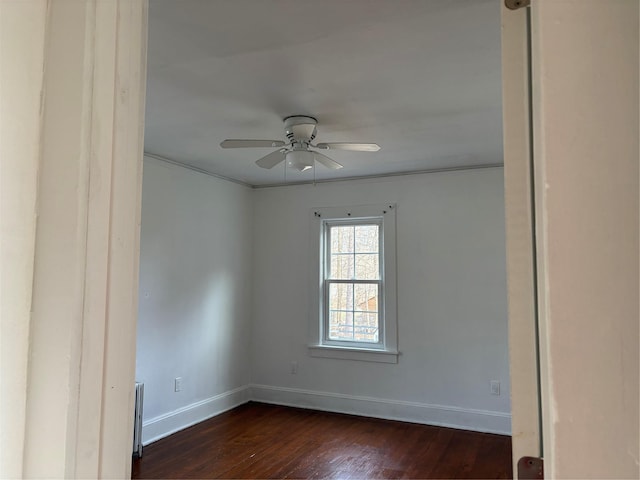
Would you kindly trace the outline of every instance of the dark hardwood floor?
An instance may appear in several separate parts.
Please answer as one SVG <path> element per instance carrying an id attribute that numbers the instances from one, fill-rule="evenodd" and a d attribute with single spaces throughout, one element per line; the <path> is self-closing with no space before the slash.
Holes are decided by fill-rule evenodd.
<path id="1" fill-rule="evenodd" d="M 251 402 L 144 447 L 143 457 L 133 461 L 132 478 L 239 478 L 246 479 L 271 478 L 358 478 L 511 478 L 511 437 L 453 429 L 255 403 Z"/>

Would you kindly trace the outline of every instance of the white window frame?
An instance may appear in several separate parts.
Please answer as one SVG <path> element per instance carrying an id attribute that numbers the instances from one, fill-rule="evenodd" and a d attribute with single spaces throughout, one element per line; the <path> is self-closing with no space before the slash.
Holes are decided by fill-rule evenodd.
<path id="1" fill-rule="evenodd" d="M 310 341 L 309 346 L 309 355 L 316 357 L 389 363 L 397 363 L 399 354 L 397 344 L 396 267 L 396 204 L 387 204 L 346 207 L 328 207 L 311 209 L 311 296 L 309 320 Z M 380 291 L 378 312 L 379 318 L 379 343 L 341 341 L 328 339 L 328 316 L 325 310 L 328 299 L 328 280 L 325 275 L 329 270 L 329 261 L 326 228 L 340 224 L 350 225 L 365 224 L 378 224 L 380 228 L 380 277 L 379 286 Z"/>
<path id="2" fill-rule="evenodd" d="M 375 349 L 379 350 L 384 349 L 384 253 L 383 245 L 384 227 L 382 217 L 369 218 L 323 219 L 321 232 L 323 244 L 323 262 L 321 262 L 322 276 L 322 291 L 320 295 L 321 300 L 320 304 L 322 323 L 322 345 L 332 346 Z M 378 342 L 364 342 L 329 339 L 329 322 L 330 312 L 328 307 L 330 286 L 334 284 L 357 284 L 376 284 L 378 291 Z M 330 242 L 331 244 L 330 231 L 332 227 L 341 226 L 359 226 L 362 225 L 375 225 L 379 227 L 378 243 L 379 271 L 379 278 L 375 280 L 349 279 L 336 279 L 330 278 L 331 251 Z"/>

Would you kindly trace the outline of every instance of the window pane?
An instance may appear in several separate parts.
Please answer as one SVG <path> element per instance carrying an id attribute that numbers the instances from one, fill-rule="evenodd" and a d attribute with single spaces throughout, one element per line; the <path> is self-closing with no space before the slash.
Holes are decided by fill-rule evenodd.
<path id="1" fill-rule="evenodd" d="M 355 268 L 353 254 L 338 254 L 336 255 L 331 255 L 331 271 L 330 278 L 333 279 L 349 280 L 354 278 Z"/>
<path id="2" fill-rule="evenodd" d="M 359 225 L 336 224 L 328 226 L 329 244 L 327 249 L 329 269 L 325 283 L 326 318 L 327 324 L 326 339 L 341 342 L 380 343 L 380 337 L 380 262 L 380 236 L 382 228 L 379 224 Z M 375 281 L 375 283 L 362 283 L 358 280 Z M 349 283 L 336 283 L 336 281 L 346 281 Z"/>
<path id="3" fill-rule="evenodd" d="M 331 249 L 331 253 L 353 253 L 354 249 L 354 238 L 355 230 L 354 226 L 330 226 Z"/>
<path id="4" fill-rule="evenodd" d="M 329 311 L 338 310 L 346 310 L 353 311 L 353 284 L 330 284 L 329 293 Z"/>
<path id="5" fill-rule="evenodd" d="M 377 253 L 379 250 L 379 225 L 362 225 L 355 227 L 355 253 Z"/>
<path id="6" fill-rule="evenodd" d="M 331 311 L 329 319 L 329 339 L 334 340 L 340 340 L 353 341 L 354 337 L 353 312 L 335 312 Z"/>
<path id="7" fill-rule="evenodd" d="M 378 312 L 378 284 L 354 284 L 355 310 L 366 312 Z"/>
<path id="8" fill-rule="evenodd" d="M 379 278 L 379 254 L 355 254 L 355 279 L 378 280 Z"/>
<path id="9" fill-rule="evenodd" d="M 354 315 L 354 341 L 377 343 L 379 338 L 378 319 L 378 314 L 370 312 L 356 312 Z"/>

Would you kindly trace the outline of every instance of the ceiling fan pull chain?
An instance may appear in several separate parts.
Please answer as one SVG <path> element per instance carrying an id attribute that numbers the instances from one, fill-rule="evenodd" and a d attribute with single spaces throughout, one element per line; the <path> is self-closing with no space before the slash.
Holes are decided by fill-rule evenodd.
<path id="1" fill-rule="evenodd" d="M 287 168 L 288 168 L 287 164 L 288 162 L 285 156 L 285 161 L 283 162 L 284 168 L 284 179 L 283 181 L 285 185 L 287 182 Z"/>

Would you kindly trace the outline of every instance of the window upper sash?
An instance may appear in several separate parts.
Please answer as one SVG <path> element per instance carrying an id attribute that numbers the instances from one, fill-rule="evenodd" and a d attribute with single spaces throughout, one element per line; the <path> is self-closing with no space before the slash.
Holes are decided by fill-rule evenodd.
<path id="1" fill-rule="evenodd" d="M 369 217 L 361 218 L 355 218 L 323 220 L 323 239 L 324 245 L 323 252 L 324 256 L 322 264 L 323 274 L 322 279 L 357 281 L 372 280 L 381 281 L 383 278 L 384 266 L 383 217 Z M 341 227 L 353 227 L 354 231 L 351 237 L 354 245 L 346 246 L 345 251 L 336 251 L 332 248 L 334 244 L 332 232 Z M 364 240 L 358 240 L 357 227 L 367 227 L 369 226 L 376 227 L 376 240 L 375 245 Z M 343 258 L 344 262 L 335 261 L 335 268 L 342 267 L 346 272 L 342 275 L 332 271 L 332 260 Z M 378 265 L 374 272 L 365 264 L 372 261 Z"/>

